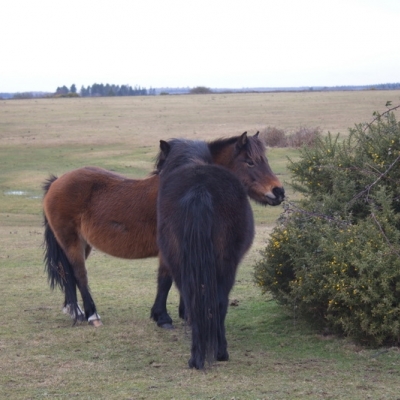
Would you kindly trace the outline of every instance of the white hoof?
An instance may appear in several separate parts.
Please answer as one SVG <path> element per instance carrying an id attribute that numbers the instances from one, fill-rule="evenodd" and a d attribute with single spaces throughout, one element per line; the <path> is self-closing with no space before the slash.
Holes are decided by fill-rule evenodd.
<path id="1" fill-rule="evenodd" d="M 101 321 L 101 320 L 100 316 L 96 313 L 89 317 L 88 322 L 91 325 L 95 327 L 98 327 L 103 325 Z"/>

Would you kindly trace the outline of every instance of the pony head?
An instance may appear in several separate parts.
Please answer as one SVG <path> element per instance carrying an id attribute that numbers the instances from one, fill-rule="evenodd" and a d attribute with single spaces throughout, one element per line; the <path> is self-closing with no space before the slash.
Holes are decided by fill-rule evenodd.
<path id="1" fill-rule="evenodd" d="M 250 198 L 261 204 L 275 206 L 281 204 L 285 196 L 283 185 L 272 171 L 265 154 L 266 150 L 265 144 L 259 137 L 259 132 L 252 136 L 248 136 L 246 131 L 241 135 L 236 137 L 225 139 L 219 139 L 209 143 L 209 147 L 213 158 L 214 163 L 224 166 L 232 171 L 245 187 Z"/>

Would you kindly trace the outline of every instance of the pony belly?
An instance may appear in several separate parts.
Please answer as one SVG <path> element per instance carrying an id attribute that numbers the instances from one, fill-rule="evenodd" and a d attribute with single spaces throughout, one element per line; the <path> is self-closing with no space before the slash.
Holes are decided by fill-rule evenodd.
<path id="1" fill-rule="evenodd" d="M 158 255 L 158 249 L 156 241 L 156 236 L 155 232 L 150 234 L 146 232 L 135 232 L 131 234 L 130 232 L 123 232 L 113 229 L 104 229 L 100 235 L 95 235 L 92 231 L 86 238 L 87 242 L 93 247 L 102 252 L 115 257 L 126 259 L 137 259 L 141 258 L 154 257 Z"/>

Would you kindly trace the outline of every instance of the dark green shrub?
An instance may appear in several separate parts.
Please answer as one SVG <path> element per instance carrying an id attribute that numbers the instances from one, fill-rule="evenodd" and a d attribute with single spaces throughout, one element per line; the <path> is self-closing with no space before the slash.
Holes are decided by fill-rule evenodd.
<path id="1" fill-rule="evenodd" d="M 55 94 L 54 97 L 63 98 L 75 98 L 80 97 L 78 93 L 74 93 L 70 92 L 69 93 L 63 94 Z"/>
<path id="2" fill-rule="evenodd" d="M 207 87 L 201 86 L 197 86 L 199 87 L 195 87 L 191 89 L 190 89 L 189 93 L 192 94 L 208 94 L 213 93 L 211 89 Z"/>
<path id="3" fill-rule="evenodd" d="M 345 334 L 366 344 L 377 345 L 389 343 L 400 344 L 400 125 L 396 120 L 393 113 L 386 113 L 367 126 L 361 124 L 350 130 L 349 138 L 342 142 L 330 136 L 318 139 L 313 148 L 303 148 L 300 152 L 300 160 L 289 164 L 293 186 L 304 194 L 303 199 L 297 204 L 288 203 L 287 208 L 273 232 L 259 262 L 255 266 L 255 280 L 264 292 L 271 292 L 277 301 L 296 310 L 296 314 L 333 331 Z"/>

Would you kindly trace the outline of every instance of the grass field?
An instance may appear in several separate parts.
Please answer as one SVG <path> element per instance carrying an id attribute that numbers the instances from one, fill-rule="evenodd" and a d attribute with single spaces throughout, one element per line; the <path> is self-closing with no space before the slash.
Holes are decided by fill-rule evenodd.
<path id="1" fill-rule="evenodd" d="M 0 101 L 0 300 L 0 399 L 15 399 L 277 399 L 400 399 L 400 352 L 398 348 L 365 349 L 343 338 L 321 335 L 261 294 L 252 282 L 252 268 L 282 208 L 253 206 L 258 228 L 254 245 L 241 265 L 231 298 L 237 306 L 230 307 L 227 318 L 227 337 L 231 360 L 226 363 L 217 363 L 204 372 L 189 370 L 187 365 L 190 349 L 190 336 L 180 324 L 177 310 L 178 300 L 177 291 L 173 289 L 167 305 L 178 329 L 170 331 L 159 330 L 148 317 L 155 294 L 157 259 L 122 260 L 94 251 L 87 262 L 91 290 L 105 326 L 96 329 L 85 324 L 75 325 L 61 312 L 63 297 L 59 290 L 50 292 L 44 272 L 42 247 L 41 184 L 52 173 L 59 175 L 71 169 L 87 165 L 101 166 L 135 178 L 143 178 L 152 170 L 159 140 L 174 137 L 208 139 L 237 135 L 246 130 L 251 134 L 268 126 L 275 126 L 290 132 L 301 126 L 319 127 L 325 132 L 347 134 L 347 129 L 356 123 L 371 120 L 373 111 L 384 111 L 386 100 L 400 105 L 400 91 L 368 91 L 362 92 L 240 94 L 79 99 L 49 99 Z M 296 151 L 291 149 L 269 149 L 267 156 L 273 169 L 283 181 L 287 180 L 287 156 L 296 157 Z"/>

